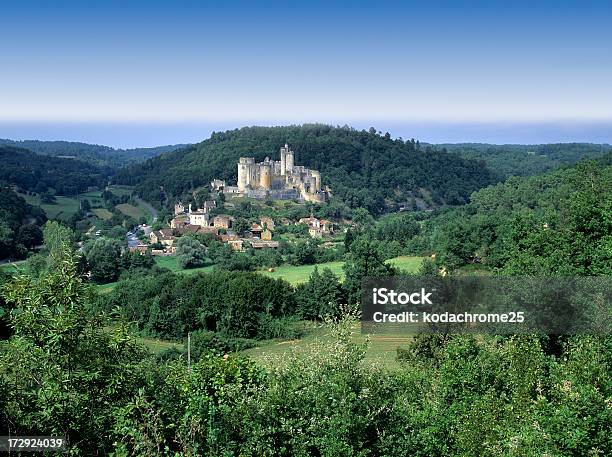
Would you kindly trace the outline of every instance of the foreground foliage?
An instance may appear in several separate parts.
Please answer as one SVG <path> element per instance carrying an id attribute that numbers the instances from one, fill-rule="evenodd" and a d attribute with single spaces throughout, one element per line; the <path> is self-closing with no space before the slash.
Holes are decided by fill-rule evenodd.
<path id="1" fill-rule="evenodd" d="M 355 321 L 349 316 L 329 324 L 334 338 L 288 354 L 266 370 L 247 358 L 202 353 L 198 362 L 188 368 L 183 360 L 153 361 L 125 331 L 103 329 L 104 320 L 88 311 L 91 290 L 79 278 L 73 253 L 63 245 L 54 255 L 56 268 L 37 281 L 21 276 L 11 280 L 1 288 L 3 299 L 13 306 L 10 321 L 14 334 L 0 344 L 0 421 L 2 434 L 55 434 L 69 437 L 71 455 L 175 455 L 310 456 L 551 455 L 610 455 L 612 442 L 609 425 L 612 421 L 612 338 L 580 336 L 554 340 L 535 336 L 494 337 L 452 336 L 431 339 L 419 338 L 399 357 L 403 364 L 392 373 L 363 362 L 366 346 L 351 341 Z"/>

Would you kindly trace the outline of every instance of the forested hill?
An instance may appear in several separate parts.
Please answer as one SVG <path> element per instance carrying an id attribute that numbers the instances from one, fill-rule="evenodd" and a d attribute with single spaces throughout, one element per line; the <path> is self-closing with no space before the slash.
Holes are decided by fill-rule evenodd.
<path id="1" fill-rule="evenodd" d="M 120 170 L 115 179 L 117 183 L 137 186 L 137 191 L 148 200 L 157 204 L 164 200 L 163 190 L 171 200 L 196 187 L 206 185 L 214 178 L 221 178 L 235 184 L 237 176 L 236 164 L 240 156 L 252 156 L 259 161 L 268 156 L 278 161 L 279 149 L 286 141 L 295 152 L 295 164 L 321 170 L 323 184 L 331 187 L 334 195 L 339 197 L 351 207 L 365 207 L 374 213 L 380 213 L 402 202 L 417 202 L 430 206 L 465 203 L 472 192 L 493 182 L 495 177 L 482 163 L 422 147 L 415 141 L 392 140 L 388 134 L 380 135 L 372 129 L 368 132 L 316 124 L 312 125 L 279 127 L 247 127 L 221 133 L 213 133 L 210 139 L 177 151 L 160 155 L 143 163 Z"/>
<path id="2" fill-rule="evenodd" d="M 168 151 L 172 151 L 187 146 L 183 144 L 160 146 L 151 148 L 117 149 L 107 146 L 83 143 L 79 142 L 57 141 L 49 141 L 29 140 L 17 141 L 6 139 L 0 139 L 0 146 L 4 145 L 17 147 L 27 149 L 38 154 L 53 156 L 76 158 L 93 164 L 115 168 L 143 161 L 147 159 Z"/>
<path id="3" fill-rule="evenodd" d="M 74 195 L 85 190 L 91 186 L 105 186 L 108 169 L 75 159 L 39 155 L 25 149 L 0 145 L 0 186 L 16 186 L 25 191 L 40 193 L 46 192 L 52 189 L 58 195 Z"/>
<path id="4" fill-rule="evenodd" d="M 561 275 L 565 276 L 588 275 L 611 275 L 612 269 L 612 152 L 594 161 L 582 161 L 571 167 L 564 167 L 538 176 L 526 177 L 512 177 L 503 182 L 474 193 L 469 204 L 460 207 L 445 209 L 425 222 L 422 233 L 430 242 L 428 247 L 437 254 L 437 262 L 451 269 L 468 264 L 482 264 L 506 274 L 515 275 Z"/>
<path id="5" fill-rule="evenodd" d="M 541 174 L 564 165 L 572 165 L 583 159 L 595 159 L 612 151 L 612 146 L 607 144 L 575 143 L 542 144 L 538 145 L 518 145 L 514 144 L 502 145 L 471 143 L 461 144 L 438 144 L 435 148 L 445 151 L 455 153 L 464 158 L 484 161 L 501 178 L 506 178 L 510 176 L 529 176 Z"/>

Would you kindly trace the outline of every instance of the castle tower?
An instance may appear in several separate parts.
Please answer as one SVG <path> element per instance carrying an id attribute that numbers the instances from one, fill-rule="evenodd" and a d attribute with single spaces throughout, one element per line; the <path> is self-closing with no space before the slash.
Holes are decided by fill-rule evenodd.
<path id="1" fill-rule="evenodd" d="M 289 174 L 293 172 L 294 162 L 294 152 L 290 150 L 288 150 L 288 146 L 286 144 L 287 150 L 285 160 L 285 174 Z"/>
<path id="2" fill-rule="evenodd" d="M 312 189 L 313 193 L 315 192 L 319 192 L 321 189 L 321 177 L 320 172 L 316 170 L 312 170 L 311 174 L 314 179 L 314 188 Z"/>
<path id="3" fill-rule="evenodd" d="M 269 190 L 271 187 L 271 167 L 269 163 L 264 163 L 260 165 L 260 186 L 264 189 Z"/>
<path id="4" fill-rule="evenodd" d="M 286 156 L 289 150 L 287 142 L 284 147 L 281 147 L 280 152 L 281 172 L 280 172 L 283 177 L 286 173 L 286 168 L 287 170 L 286 163 Z"/>
<path id="5" fill-rule="evenodd" d="M 247 186 L 250 182 L 251 169 L 250 171 L 251 166 L 254 162 L 254 158 L 250 158 L 240 157 L 238 165 L 238 187 L 241 192 L 245 191 Z"/>

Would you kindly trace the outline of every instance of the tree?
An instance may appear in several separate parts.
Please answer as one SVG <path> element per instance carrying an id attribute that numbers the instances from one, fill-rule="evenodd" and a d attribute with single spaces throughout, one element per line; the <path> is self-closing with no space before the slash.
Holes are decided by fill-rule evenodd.
<path id="1" fill-rule="evenodd" d="M 83 199 L 81 202 L 81 210 L 85 213 L 91 211 L 91 205 L 88 199 Z"/>
<path id="2" fill-rule="evenodd" d="M 311 239 L 306 241 L 299 241 L 295 244 L 294 248 L 293 257 L 293 264 L 298 265 L 306 265 L 315 263 L 316 258 L 315 257 L 317 248 L 315 243 L 313 243 Z"/>
<path id="3" fill-rule="evenodd" d="M 6 258 L 10 256 L 14 252 L 14 248 L 13 243 L 14 243 L 13 236 L 13 232 L 9 226 L 4 221 L 0 221 L 0 258 Z"/>
<path id="4" fill-rule="evenodd" d="M 242 236 L 248 231 L 250 230 L 250 225 L 248 221 L 244 218 L 237 218 L 234 222 L 232 226 L 234 230 L 237 235 Z"/>
<path id="5" fill-rule="evenodd" d="M 299 305 L 299 311 L 302 318 L 309 319 L 322 319 L 326 317 L 337 317 L 339 312 L 340 306 L 344 299 L 344 292 L 338 277 L 328 268 L 324 268 L 320 274 L 316 265 L 310 276 L 308 281 L 303 287 L 298 289 L 297 293 Z"/>
<path id="6" fill-rule="evenodd" d="M 52 435 L 67 437 L 72 453 L 83 455 L 111 452 L 113 440 L 109 433 L 116 419 L 115 410 L 131 399 L 142 379 L 142 373 L 138 368 L 146 353 L 127 332 L 126 326 L 104 328 L 99 317 L 89 313 L 92 290 L 77 273 L 77 257 L 68 244 L 63 244 L 60 249 L 52 252 L 54 269 L 37 281 L 27 276 L 17 276 L 2 288 L 0 296 L 17 311 L 9 317 L 14 333 L 6 344 L 0 344 L 0 431 L 12 435 L 31 435 L 44 431 Z"/>
<path id="7" fill-rule="evenodd" d="M 121 267 L 121 253 L 122 249 L 121 244 L 117 240 L 105 238 L 99 238 L 85 244 L 83 251 L 88 264 L 91 275 L 91 279 L 96 282 L 105 283 L 116 281 L 118 279 Z"/>
<path id="8" fill-rule="evenodd" d="M 204 264 L 206 256 L 206 247 L 193 237 L 189 236 L 183 236 L 176 242 L 176 250 L 177 262 L 182 269 L 199 267 Z"/>
<path id="9" fill-rule="evenodd" d="M 43 233 L 39 226 L 32 224 L 24 225 L 20 227 L 17 233 L 16 240 L 19 243 L 25 246 L 27 249 L 31 249 L 35 247 L 40 245 L 43 241 Z"/>
<path id="10" fill-rule="evenodd" d="M 348 302 L 351 304 L 359 303 L 361 299 L 361 291 L 363 278 L 384 278 L 392 276 L 396 273 L 394 267 L 385 263 L 383 258 L 380 253 L 379 242 L 370 238 L 369 236 L 361 236 L 352 243 L 350 252 L 347 260 L 343 267 L 346 276 L 345 285 L 348 295 Z"/>

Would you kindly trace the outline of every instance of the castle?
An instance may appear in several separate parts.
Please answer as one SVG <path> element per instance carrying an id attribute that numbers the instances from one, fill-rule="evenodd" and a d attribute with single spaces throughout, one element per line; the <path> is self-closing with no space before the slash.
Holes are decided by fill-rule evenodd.
<path id="1" fill-rule="evenodd" d="M 293 199 L 317 202 L 322 202 L 326 200 L 329 190 L 322 190 L 321 183 L 321 175 L 319 171 L 294 165 L 294 153 L 286 143 L 280 150 L 280 161 L 274 161 L 267 157 L 261 163 L 256 163 L 253 157 L 241 157 L 237 165 L 238 169 L 238 181 L 236 187 L 224 187 L 223 192 L 228 193 L 235 193 L 254 198 Z"/>

